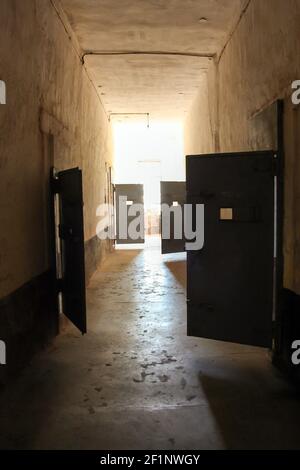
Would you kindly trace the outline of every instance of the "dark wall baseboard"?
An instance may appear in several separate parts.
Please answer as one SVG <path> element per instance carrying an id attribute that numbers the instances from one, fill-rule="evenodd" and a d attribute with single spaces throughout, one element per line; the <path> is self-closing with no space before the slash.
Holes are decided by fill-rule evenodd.
<path id="1" fill-rule="evenodd" d="M 6 345 L 6 365 L 0 365 L 0 385 L 5 384 L 10 378 L 15 376 L 30 360 L 36 352 L 40 351 L 44 347 L 59 333 L 59 319 L 56 301 L 54 276 L 51 270 L 49 270 L 31 280 L 6 297 L 0 300 L 0 340 L 4 341 Z M 86 276 L 87 282 L 99 266 L 105 257 L 112 249 L 112 242 L 109 240 L 101 240 L 96 236 L 85 243 L 85 254 Z"/>
<path id="2" fill-rule="evenodd" d="M 57 308 L 55 302 L 53 275 L 51 271 L 47 271 L 31 280 L 8 296 L 0 300 L 0 340 L 4 341 L 6 345 L 6 365 L 0 365 L 0 384 L 7 382 L 11 376 L 15 376 L 24 365 L 29 362 L 33 355 L 47 344 L 58 332 L 58 319 Z"/>
<path id="3" fill-rule="evenodd" d="M 282 307 L 281 307 L 279 324 L 277 330 L 277 347 L 274 352 L 273 357 L 273 363 L 298 386 L 300 386 L 300 365 L 293 365 L 291 359 L 293 351 L 292 348 L 292 343 L 296 340 L 300 340 L 300 296 L 294 292 L 287 289 L 283 289 L 282 298 Z"/>

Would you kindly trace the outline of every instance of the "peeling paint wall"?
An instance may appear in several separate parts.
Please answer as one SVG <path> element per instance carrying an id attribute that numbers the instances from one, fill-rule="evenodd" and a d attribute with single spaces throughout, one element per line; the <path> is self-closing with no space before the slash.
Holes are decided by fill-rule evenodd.
<path id="1" fill-rule="evenodd" d="M 291 85 L 292 81 L 300 76 L 300 45 L 299 36 L 300 4 L 299 0 L 252 0 L 249 7 L 224 53 L 219 64 L 219 102 L 220 128 L 220 143 L 222 150 L 237 150 L 254 148 L 256 141 L 252 133 L 251 116 L 285 94 L 285 90 Z"/>
<path id="2" fill-rule="evenodd" d="M 285 287 L 300 293 L 300 271 L 294 251 L 298 249 L 297 228 L 299 224 L 300 204 L 297 187 L 299 183 L 296 170 L 295 147 L 296 136 L 300 133 L 299 119 L 289 117 L 292 112 L 289 108 L 292 81 L 300 78 L 300 46 L 299 35 L 300 13 L 300 0 L 252 0 L 236 28 L 221 56 L 220 60 L 211 65 L 211 69 L 207 75 L 207 82 L 185 121 L 185 149 L 187 154 L 268 149 L 276 147 L 275 116 L 271 104 L 280 97 L 286 100 L 286 165 L 285 184 L 286 188 L 285 205 L 285 237 L 284 241 L 285 261 Z M 214 142 L 212 136 L 211 128 L 216 130 Z M 295 127 L 287 129 L 293 121 Z"/>
<path id="3" fill-rule="evenodd" d="M 45 230 L 45 190 L 50 163 L 45 152 L 45 139 L 41 130 L 54 132 L 54 163 L 58 170 L 78 166 L 83 170 L 85 232 L 86 244 L 95 237 L 97 205 L 104 202 L 106 182 L 105 163 L 112 165 L 112 139 L 110 126 L 97 94 L 50 0 L 36 0 L 28 2 L 23 0 L 1 0 L 0 31 L 0 78 L 7 83 L 7 104 L 0 106 L 0 173 L 1 177 L 0 194 L 1 207 L 0 214 L 0 298 L 8 295 L 28 281 L 48 269 L 47 252 L 47 234 Z"/>

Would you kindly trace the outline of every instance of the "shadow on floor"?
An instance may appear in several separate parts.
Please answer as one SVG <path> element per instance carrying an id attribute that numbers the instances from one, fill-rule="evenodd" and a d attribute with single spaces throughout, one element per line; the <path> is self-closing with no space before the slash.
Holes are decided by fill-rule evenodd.
<path id="1" fill-rule="evenodd" d="M 181 260 L 179 261 L 164 261 L 165 266 L 167 267 L 172 274 L 183 287 L 186 288 L 186 262 L 185 260 Z"/>
<path id="2" fill-rule="evenodd" d="M 300 445 L 299 425 L 300 419 L 300 411 L 295 412 L 299 397 L 294 389 L 287 386 L 277 390 L 266 382 L 259 371 L 247 370 L 247 380 L 245 375 L 242 381 L 240 372 L 234 377 L 229 377 L 226 370 L 222 377 L 205 373 L 199 373 L 199 380 L 217 424 L 227 449 L 256 449 L 273 450 L 299 449 Z"/>

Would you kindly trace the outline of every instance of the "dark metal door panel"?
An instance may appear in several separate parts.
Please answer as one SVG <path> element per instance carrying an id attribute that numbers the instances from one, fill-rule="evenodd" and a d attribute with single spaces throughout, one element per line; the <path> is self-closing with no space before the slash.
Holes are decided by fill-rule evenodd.
<path id="1" fill-rule="evenodd" d="M 145 242 L 144 231 L 144 189 L 142 184 L 115 184 L 116 210 L 116 242 L 119 244 L 141 244 Z M 141 236 L 136 239 L 131 238 L 128 232 L 129 225 L 137 216 L 128 215 L 128 213 L 132 204 L 138 204 L 142 207 L 142 211 L 143 227 L 141 228 L 141 232 L 144 236 Z M 127 206 L 127 236 L 125 239 L 120 237 L 120 227 L 119 223 L 120 211 L 120 196 L 126 197 L 127 202 L 131 204 Z"/>
<path id="2" fill-rule="evenodd" d="M 182 218 L 182 223 L 184 219 L 183 217 L 184 211 L 184 205 L 186 201 L 186 182 L 165 182 L 161 181 L 161 204 L 167 204 L 170 208 L 176 203 L 181 208 Z M 181 252 L 185 251 L 184 229 L 182 224 L 182 238 L 177 240 L 174 236 L 174 220 L 175 218 L 173 213 L 171 213 L 170 224 L 170 238 L 166 239 L 162 238 L 161 246 L 161 250 L 162 254 Z M 163 220 L 163 215 L 161 218 L 161 225 L 168 222 Z"/>
<path id="3" fill-rule="evenodd" d="M 187 156 L 187 202 L 191 204 L 204 204 L 205 217 L 204 230 L 205 241 L 203 249 L 199 251 L 189 251 L 187 257 L 187 291 L 188 335 L 266 347 L 270 347 L 272 342 L 273 276 L 274 252 L 274 152 L 253 152 L 248 153 L 195 156 Z"/>
<path id="4" fill-rule="evenodd" d="M 86 309 L 85 276 L 84 241 L 83 210 L 82 179 L 82 173 L 80 169 L 76 168 L 57 173 L 59 192 L 60 222 L 59 232 L 61 240 L 62 260 L 62 302 L 63 312 L 82 333 L 86 333 Z"/>

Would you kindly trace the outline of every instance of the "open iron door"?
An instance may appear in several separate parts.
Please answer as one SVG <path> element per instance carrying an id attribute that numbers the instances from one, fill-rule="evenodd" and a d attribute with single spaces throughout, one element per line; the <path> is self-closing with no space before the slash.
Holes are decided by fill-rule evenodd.
<path id="1" fill-rule="evenodd" d="M 161 234 L 162 238 L 161 245 L 161 250 L 162 254 L 184 252 L 185 250 L 184 229 L 183 225 L 184 217 L 184 205 L 186 201 L 186 182 L 167 182 L 161 181 Z M 181 238 L 176 235 L 175 227 L 176 215 L 178 211 L 178 220 L 181 219 L 182 223 L 176 228 L 181 229 Z M 167 210 L 165 213 L 163 206 L 170 208 L 170 218 Z M 167 228 L 168 236 L 164 238 L 164 227 Z"/>
<path id="2" fill-rule="evenodd" d="M 273 152 L 252 152 L 248 153 L 187 156 L 187 202 L 195 208 L 195 204 L 204 204 L 204 247 L 198 251 L 187 251 L 187 316 L 188 335 L 271 348 L 272 336 L 273 285 L 274 249 L 274 180 L 275 156 Z"/>
<path id="3" fill-rule="evenodd" d="M 141 244 L 145 242 L 144 213 L 144 189 L 143 184 L 116 184 L 115 188 L 116 221 L 116 240 L 117 244 Z M 141 222 L 136 228 L 138 230 L 133 230 L 134 234 L 130 231 L 130 225 L 136 223 L 133 221 L 137 220 L 138 216 Z"/>
<path id="4" fill-rule="evenodd" d="M 59 232 L 61 251 L 61 276 L 60 287 L 62 298 L 62 311 L 70 320 L 83 334 L 86 333 L 86 297 L 85 274 L 84 241 L 83 210 L 82 177 L 82 171 L 78 168 L 74 168 L 56 173 L 56 186 L 59 197 Z"/>

